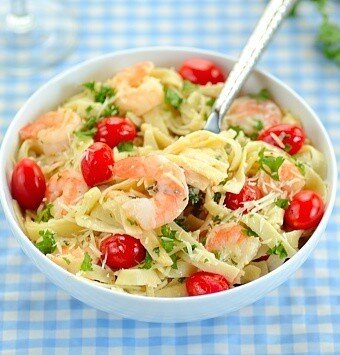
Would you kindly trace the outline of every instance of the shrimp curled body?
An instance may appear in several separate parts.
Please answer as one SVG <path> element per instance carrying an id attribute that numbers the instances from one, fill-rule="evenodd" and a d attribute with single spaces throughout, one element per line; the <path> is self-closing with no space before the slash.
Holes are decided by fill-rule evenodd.
<path id="1" fill-rule="evenodd" d="M 144 197 L 131 199 L 124 203 L 122 207 L 125 213 L 139 224 L 142 229 L 147 230 L 151 230 L 161 226 L 172 221 L 179 216 L 186 206 L 188 202 L 188 188 L 183 170 L 178 166 L 161 155 L 152 155 L 140 157 L 130 157 L 116 162 L 114 168 L 113 173 L 116 178 L 125 179 L 140 179 L 144 178 L 154 180 L 156 183 L 151 198 Z"/>
<path id="2" fill-rule="evenodd" d="M 48 202 L 53 202 L 54 217 L 59 218 L 66 214 L 64 207 L 65 205 L 68 206 L 73 205 L 88 191 L 88 187 L 83 178 L 81 174 L 77 172 L 70 169 L 66 169 L 53 175 L 47 183 L 46 189 L 45 196 Z"/>
<path id="3" fill-rule="evenodd" d="M 235 99 L 232 104 L 225 118 L 225 122 L 229 125 L 239 126 L 243 129 L 246 134 L 252 134 L 257 132 L 256 125 L 260 121 L 263 129 L 276 125 L 280 123 L 282 119 L 282 113 L 280 109 L 273 101 L 269 100 L 259 101 L 246 96 Z"/>
<path id="4" fill-rule="evenodd" d="M 125 69 L 117 74 L 111 79 L 110 84 L 113 88 L 117 90 L 117 103 L 120 109 L 123 113 L 130 111 L 139 116 L 144 114 L 159 105 L 164 101 L 164 95 L 162 86 L 159 80 L 149 75 L 154 67 L 153 62 L 141 62 Z"/>
<path id="5" fill-rule="evenodd" d="M 64 151 L 69 147 L 71 139 L 71 135 L 81 123 L 81 118 L 74 112 L 70 110 L 60 109 L 56 111 L 51 111 L 42 115 L 35 121 L 24 126 L 20 131 L 20 137 L 22 140 L 31 139 L 36 140 L 40 146 L 43 153 L 47 155 L 56 155 Z"/>

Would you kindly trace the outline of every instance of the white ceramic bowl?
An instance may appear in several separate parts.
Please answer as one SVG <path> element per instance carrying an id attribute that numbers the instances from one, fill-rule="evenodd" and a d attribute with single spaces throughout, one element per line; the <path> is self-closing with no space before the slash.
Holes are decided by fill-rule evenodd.
<path id="1" fill-rule="evenodd" d="M 319 119 L 305 101 L 279 80 L 264 72 L 255 71 L 244 87 L 245 91 L 256 91 L 261 88 L 268 88 L 279 105 L 289 110 L 302 120 L 305 131 L 316 147 L 324 153 L 328 163 L 327 182 L 329 189 L 326 211 L 321 222 L 310 239 L 298 253 L 280 267 L 258 280 L 227 291 L 204 296 L 169 299 L 143 297 L 109 290 L 100 287 L 86 280 L 80 279 L 55 264 L 46 257 L 32 244 L 19 227 L 13 208 L 8 182 L 8 178 L 12 168 L 12 158 L 18 146 L 18 132 L 21 127 L 41 114 L 54 108 L 63 101 L 79 91 L 79 84 L 92 80 L 105 80 L 120 69 L 142 60 L 152 60 L 157 66 L 178 67 L 183 60 L 192 57 L 198 57 L 210 59 L 227 70 L 232 67 L 234 60 L 219 53 L 189 48 L 155 47 L 153 48 L 127 50 L 98 57 L 75 66 L 52 79 L 31 96 L 14 118 L 3 140 L 0 155 L 0 196 L 4 211 L 12 232 L 26 254 L 41 271 L 52 281 L 74 297 L 91 306 L 112 314 L 143 321 L 166 322 L 184 322 L 220 316 L 239 309 L 259 299 L 285 281 L 306 259 L 316 246 L 324 231 L 330 216 L 335 197 L 337 174 L 335 155 L 329 138 Z"/>

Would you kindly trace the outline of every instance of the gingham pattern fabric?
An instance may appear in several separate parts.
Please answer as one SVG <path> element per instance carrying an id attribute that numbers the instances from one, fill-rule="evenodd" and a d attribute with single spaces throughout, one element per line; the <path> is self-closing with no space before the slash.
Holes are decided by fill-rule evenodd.
<path id="1" fill-rule="evenodd" d="M 115 317 L 93 309 L 72 298 L 45 278 L 23 253 L 10 233 L 2 211 L 0 217 L 0 353 L 59 354 L 93 354 L 148 354 L 242 354 L 327 354 L 340 353 L 340 251 L 339 244 L 340 200 L 337 198 L 336 206 L 325 236 L 320 242 L 316 250 L 294 276 L 276 290 L 254 304 L 224 317 L 193 323 L 175 325 L 138 322 Z M 0 77 L 0 122 L 2 135 L 14 114 L 33 91 L 55 74 L 74 64 L 97 55 L 125 48 L 156 45 L 190 46 L 216 50 L 237 56 L 265 5 L 265 0 L 222 0 L 218 1 L 200 0 L 185 1 L 129 0 L 79 0 L 68 2 L 68 6 L 77 14 L 79 25 L 79 45 L 73 54 L 66 61 L 50 70 L 30 77 Z M 338 159 L 340 158 L 340 70 L 321 56 L 313 42 L 319 17 L 310 3 L 306 1 L 300 9 L 301 17 L 287 21 L 262 59 L 260 66 L 283 80 L 307 100 L 320 116 L 333 140 Z M 334 20 L 340 21 L 340 4 L 332 3 Z M 1 1 L 0 6 L 5 6 L 6 1 Z"/>

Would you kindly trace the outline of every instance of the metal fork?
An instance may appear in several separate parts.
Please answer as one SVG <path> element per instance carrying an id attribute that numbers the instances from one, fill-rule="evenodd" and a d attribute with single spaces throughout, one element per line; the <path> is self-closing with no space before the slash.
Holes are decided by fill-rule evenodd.
<path id="1" fill-rule="evenodd" d="M 271 0 L 259 21 L 240 55 L 238 62 L 233 67 L 221 92 L 214 105 L 211 113 L 208 118 L 207 122 L 204 129 L 217 133 L 222 129 L 222 121 L 228 110 L 232 102 L 241 89 L 246 80 L 276 31 L 294 4 L 298 0 Z"/>

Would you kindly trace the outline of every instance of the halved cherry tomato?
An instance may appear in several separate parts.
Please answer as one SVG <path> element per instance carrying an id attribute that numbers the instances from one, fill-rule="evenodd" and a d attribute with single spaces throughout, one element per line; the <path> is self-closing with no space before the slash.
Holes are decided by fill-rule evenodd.
<path id="1" fill-rule="evenodd" d="M 285 226 L 289 229 L 300 229 L 305 230 L 317 227 L 324 213 L 325 208 L 324 203 L 322 199 L 318 194 L 313 191 L 309 190 L 302 190 L 294 196 L 289 206 L 285 211 L 284 220 Z"/>
<path id="2" fill-rule="evenodd" d="M 306 137 L 304 131 L 299 127 L 294 125 L 286 124 L 280 124 L 271 127 L 267 129 L 260 134 L 258 139 L 263 141 L 269 144 L 282 148 L 272 136 L 275 134 L 285 147 L 284 150 L 291 155 L 296 154 L 301 148 L 304 143 Z"/>
<path id="3" fill-rule="evenodd" d="M 123 142 L 132 141 L 136 136 L 136 129 L 133 123 L 129 120 L 121 117 L 112 116 L 103 119 L 98 123 L 97 127 L 97 131 L 93 139 L 97 142 L 103 142 L 107 144 L 112 148 Z"/>
<path id="4" fill-rule="evenodd" d="M 187 292 L 189 296 L 195 296 L 209 294 L 230 289 L 227 281 L 222 275 L 201 271 L 200 271 L 193 274 L 186 279 L 186 286 Z"/>
<path id="5" fill-rule="evenodd" d="M 14 199 L 16 199 L 19 204 L 22 208 L 27 209 L 36 210 L 39 206 L 43 199 L 45 194 L 46 186 L 45 178 L 41 169 L 34 161 L 28 158 L 24 158 L 15 165 L 12 176 L 11 181 L 11 192 Z"/>
<path id="6" fill-rule="evenodd" d="M 246 183 L 238 194 L 231 193 L 227 193 L 224 201 L 224 205 L 228 208 L 234 210 L 235 210 L 240 207 L 243 207 L 243 203 L 247 201 L 251 201 L 260 199 L 262 197 L 262 193 L 260 189 L 256 186 L 251 185 Z"/>
<path id="7" fill-rule="evenodd" d="M 89 147 L 85 152 L 81 162 L 81 170 L 85 181 L 87 185 L 91 187 L 104 182 L 109 179 L 112 175 L 112 171 L 114 163 L 113 153 L 111 148 L 107 144 L 100 142 L 96 142 Z"/>
<path id="8" fill-rule="evenodd" d="M 195 84 L 205 85 L 209 82 L 213 84 L 225 81 L 225 77 L 221 69 L 212 62 L 208 60 L 197 58 L 192 58 L 183 62 L 179 70 L 179 74 L 183 77 L 183 79 L 187 80 Z"/>
<path id="9" fill-rule="evenodd" d="M 106 265 L 112 269 L 115 270 L 124 268 L 125 269 L 133 267 L 140 263 L 145 259 L 146 255 L 146 250 L 139 240 L 129 235 L 123 234 L 116 234 L 107 238 L 102 242 L 100 246 L 100 250 L 102 254 L 101 259 L 106 261 Z"/>

